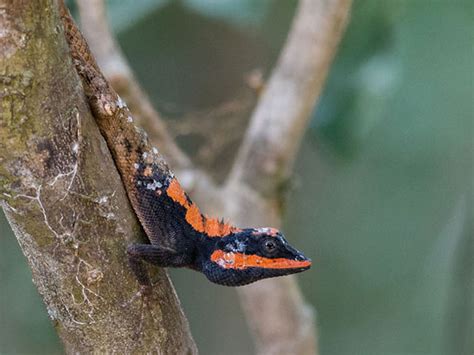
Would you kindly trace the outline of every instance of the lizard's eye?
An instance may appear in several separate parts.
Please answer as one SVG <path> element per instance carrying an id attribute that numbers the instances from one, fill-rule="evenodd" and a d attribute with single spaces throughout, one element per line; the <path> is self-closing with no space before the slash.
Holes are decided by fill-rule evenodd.
<path id="1" fill-rule="evenodd" d="M 277 250 L 277 245 L 275 241 L 271 239 L 267 239 L 263 241 L 262 246 L 265 252 L 269 254 L 272 254 L 276 252 Z"/>

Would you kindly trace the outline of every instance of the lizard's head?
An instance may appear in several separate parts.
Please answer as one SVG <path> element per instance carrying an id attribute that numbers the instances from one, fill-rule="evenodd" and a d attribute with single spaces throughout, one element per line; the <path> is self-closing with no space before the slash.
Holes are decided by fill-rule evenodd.
<path id="1" fill-rule="evenodd" d="M 203 272 L 209 280 L 215 283 L 228 286 L 238 286 L 248 284 L 266 278 L 287 275 L 304 271 L 310 268 L 311 260 L 305 257 L 302 253 L 290 246 L 283 236 L 276 228 L 248 228 L 218 239 L 211 251 L 209 259 L 203 265 Z"/>

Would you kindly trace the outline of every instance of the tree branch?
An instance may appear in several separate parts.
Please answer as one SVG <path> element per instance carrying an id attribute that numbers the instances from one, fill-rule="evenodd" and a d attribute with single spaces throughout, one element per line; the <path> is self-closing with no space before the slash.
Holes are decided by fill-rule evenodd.
<path id="1" fill-rule="evenodd" d="M 280 226 L 281 220 L 280 187 L 289 176 L 309 118 L 322 88 L 332 60 L 346 24 L 351 4 L 351 0 L 338 0 L 324 1 L 302 0 L 299 4 L 289 36 L 266 88 L 255 110 L 242 145 L 224 190 L 225 198 L 221 200 L 221 209 L 238 225 L 263 225 Z M 249 323 L 253 329 L 258 349 L 261 354 L 314 354 L 317 350 L 313 316 L 310 309 L 305 303 L 294 277 L 267 280 L 239 289 L 239 294 Z"/>
<path id="2" fill-rule="evenodd" d="M 249 127 L 230 176 L 230 180 L 238 180 L 265 196 L 275 196 L 281 183 L 290 175 L 295 158 L 309 119 L 323 86 L 334 55 L 345 27 L 351 2 L 350 0 L 323 0 L 317 1 L 301 0 L 289 36 L 266 88 L 253 114 Z"/>
<path id="3" fill-rule="evenodd" d="M 173 288 L 164 270 L 157 271 L 154 275 L 156 282 L 153 295 L 145 312 L 140 297 L 134 298 L 138 288 L 134 275 L 129 270 L 125 249 L 133 236 L 142 235 L 141 229 L 130 206 L 121 181 L 105 143 L 96 126 L 84 97 L 80 81 L 71 62 L 58 14 L 56 1 L 48 0 L 29 1 L 7 0 L 2 9 L 2 36 L 0 44 L 2 83 L 2 106 L 4 110 L 0 118 L 0 200 L 5 213 L 31 268 L 34 281 L 68 353 L 114 352 L 127 353 L 196 353 L 196 348 Z"/>

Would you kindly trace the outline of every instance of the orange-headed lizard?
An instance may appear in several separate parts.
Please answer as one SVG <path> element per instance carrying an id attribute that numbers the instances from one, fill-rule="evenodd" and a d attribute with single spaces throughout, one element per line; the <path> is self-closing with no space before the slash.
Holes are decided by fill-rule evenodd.
<path id="1" fill-rule="evenodd" d="M 230 286 L 238 286 L 248 284 L 261 279 L 297 273 L 309 269 L 312 262 L 289 244 L 279 230 L 272 228 L 238 228 L 217 219 L 204 216 L 183 190 L 157 149 L 151 146 L 145 134 L 133 124 L 132 115 L 126 105 L 110 86 L 98 67 L 82 35 L 75 24 L 63 2 L 61 1 L 60 13 L 75 67 L 81 78 L 91 110 L 111 152 L 134 210 L 151 244 L 131 244 L 127 250 L 131 266 L 140 284 L 147 289 L 150 285 L 143 261 L 162 267 L 187 267 L 201 272 L 211 281 L 218 284 Z"/>

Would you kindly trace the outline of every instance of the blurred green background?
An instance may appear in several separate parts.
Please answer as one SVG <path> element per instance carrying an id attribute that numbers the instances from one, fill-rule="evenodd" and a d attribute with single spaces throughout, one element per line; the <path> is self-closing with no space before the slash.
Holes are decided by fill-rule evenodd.
<path id="1" fill-rule="evenodd" d="M 317 309 L 321 354 L 474 354 L 474 230 L 473 226 L 474 102 L 474 2 L 445 0 L 355 0 L 350 23 L 302 146 L 288 198 L 284 230 L 289 239 L 313 259 L 314 268 L 298 277 L 307 300 Z M 125 53 L 156 106 L 168 118 L 171 129 L 185 149 L 196 153 L 196 163 L 212 170 L 217 178 L 224 177 L 256 98 L 244 80 L 247 74 L 259 68 L 267 78 L 276 59 L 290 25 L 296 2 L 284 0 L 188 0 L 184 1 L 118 0 L 109 2 L 109 16 Z M 0 354 L 61 354 L 61 347 L 31 280 L 31 273 L 2 214 L 0 218 Z M 171 270 L 172 276 L 202 354 L 245 354 L 255 352 L 234 290 L 209 284 L 203 276 L 187 270 Z M 210 121 L 220 130 L 225 142 L 217 144 L 210 135 L 188 133 Z"/>

